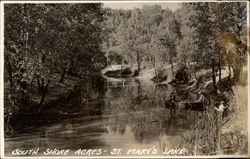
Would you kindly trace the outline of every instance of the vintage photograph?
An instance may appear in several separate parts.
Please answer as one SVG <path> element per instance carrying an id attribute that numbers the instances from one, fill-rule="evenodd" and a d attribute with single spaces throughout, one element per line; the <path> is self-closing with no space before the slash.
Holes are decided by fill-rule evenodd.
<path id="1" fill-rule="evenodd" d="M 2 3 L 2 15 L 1 25 L 3 29 L 2 43 L 4 58 L 1 62 L 4 71 L 3 98 L 3 147 L 4 157 L 110 157 L 141 157 L 150 156 L 154 157 L 189 156 L 233 156 L 249 157 L 248 136 L 248 94 L 249 18 L 249 2 L 244 1 L 238 2 L 166 2 L 133 2 L 72 2 L 68 1 L 54 2 L 6 2 Z"/>

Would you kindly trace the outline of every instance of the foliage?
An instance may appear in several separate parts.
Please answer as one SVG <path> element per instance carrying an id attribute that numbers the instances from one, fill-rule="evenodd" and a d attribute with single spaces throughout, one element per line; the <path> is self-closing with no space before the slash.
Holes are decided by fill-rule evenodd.
<path id="1" fill-rule="evenodd" d="M 201 68 L 209 69 L 213 70 L 213 74 L 214 88 L 216 84 L 215 80 L 218 70 L 221 81 L 221 69 L 229 65 L 233 70 L 236 80 L 238 79 L 240 70 L 242 67 L 241 63 L 245 61 L 246 49 L 240 48 L 236 46 L 236 50 L 229 49 L 227 41 L 220 40 L 222 33 L 231 35 L 237 38 L 237 41 L 244 43 L 246 37 L 243 31 L 246 25 L 246 3 L 206 3 L 183 3 L 182 8 L 173 13 L 168 9 L 163 9 L 158 5 L 149 6 L 145 5 L 141 9 L 137 8 L 130 10 L 115 10 L 107 9 L 105 14 L 107 18 L 104 24 L 107 35 L 104 49 L 109 62 L 123 65 L 124 63 L 133 66 L 136 64 L 139 71 L 143 68 L 142 64 L 153 67 L 156 71 L 156 67 L 161 67 L 165 64 L 173 65 L 175 63 L 193 66 L 194 73 Z"/>
<path id="2" fill-rule="evenodd" d="M 62 82 L 66 74 L 72 74 L 78 76 L 86 76 L 92 73 L 99 71 L 105 67 L 105 61 L 104 52 L 101 51 L 101 46 L 103 38 L 101 24 L 103 20 L 103 13 L 102 4 L 98 3 L 92 4 L 84 3 L 86 4 L 5 4 L 5 26 L 4 30 L 5 34 L 5 67 L 7 75 L 7 80 L 10 84 L 11 90 L 11 95 L 16 98 L 26 99 L 18 95 L 20 91 L 25 95 L 29 94 L 30 90 L 33 85 L 33 81 L 37 80 L 39 89 L 49 85 L 50 75 L 57 73 L 61 76 L 60 82 Z"/>

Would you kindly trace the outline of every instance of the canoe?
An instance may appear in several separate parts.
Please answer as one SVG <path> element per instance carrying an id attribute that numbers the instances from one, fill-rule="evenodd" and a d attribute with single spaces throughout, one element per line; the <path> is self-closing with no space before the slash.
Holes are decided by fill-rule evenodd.
<path id="1" fill-rule="evenodd" d="M 187 110 L 201 111 L 205 111 L 206 110 L 204 104 L 201 102 L 194 102 L 192 103 L 184 103 L 186 111 Z"/>
<path id="2" fill-rule="evenodd" d="M 179 102 L 173 103 L 169 101 L 166 101 L 165 104 L 165 108 L 168 109 L 172 109 L 170 108 L 175 109 L 176 107 L 177 109 L 177 105 L 181 105 L 179 106 L 178 107 L 178 108 L 182 108 L 181 104 L 182 105 L 184 105 L 184 109 L 187 110 L 200 111 L 204 111 L 206 110 L 204 104 L 201 102 L 193 102 L 185 103 Z M 173 105 L 174 104 L 176 105 Z"/>

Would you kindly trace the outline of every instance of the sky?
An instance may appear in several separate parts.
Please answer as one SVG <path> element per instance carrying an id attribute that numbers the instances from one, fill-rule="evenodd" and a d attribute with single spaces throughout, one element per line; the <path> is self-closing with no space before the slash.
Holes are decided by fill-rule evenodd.
<path id="1" fill-rule="evenodd" d="M 161 5 L 161 6 L 164 10 L 166 7 L 172 10 L 173 11 L 174 11 L 181 7 L 181 3 L 171 2 L 165 2 L 167 3 L 161 2 L 160 3 L 154 2 L 123 2 L 119 1 L 121 2 L 104 2 L 104 7 L 109 7 L 113 9 L 129 9 L 138 8 L 142 8 L 142 6 L 147 5 L 153 5 L 157 4 Z"/>

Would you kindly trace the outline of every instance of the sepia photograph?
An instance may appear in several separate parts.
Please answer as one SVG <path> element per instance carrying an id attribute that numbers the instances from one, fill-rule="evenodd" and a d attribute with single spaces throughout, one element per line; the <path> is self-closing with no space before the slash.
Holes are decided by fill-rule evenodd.
<path id="1" fill-rule="evenodd" d="M 76 158 L 93 157 L 115 157 L 119 158 L 130 157 L 196 157 L 249 157 L 248 127 L 249 65 L 249 2 L 245 1 L 142 1 L 80 1 L 76 2 L 68 1 L 2 1 L 1 6 L 1 59 L 0 63 L 1 71 L 1 158 L 27 157 L 72 157 Z"/>

